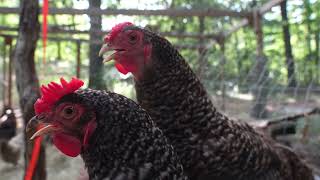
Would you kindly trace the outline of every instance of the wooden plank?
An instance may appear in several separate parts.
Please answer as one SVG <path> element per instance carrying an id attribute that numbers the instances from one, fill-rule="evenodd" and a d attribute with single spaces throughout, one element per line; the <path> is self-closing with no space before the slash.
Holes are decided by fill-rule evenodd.
<path id="1" fill-rule="evenodd" d="M 251 14 L 246 11 L 239 11 L 241 12 L 236 11 L 217 9 L 213 8 L 193 9 L 174 9 L 152 10 L 126 9 L 103 9 L 95 8 L 85 9 L 63 8 L 50 8 L 49 11 L 51 15 L 61 14 L 74 15 L 85 15 L 83 14 L 92 15 L 116 15 L 139 16 L 159 16 L 182 17 L 204 16 L 209 17 L 222 17 L 227 16 L 240 18 L 247 17 Z M 0 7 L 0 14 L 17 14 L 20 12 L 20 8 Z"/>

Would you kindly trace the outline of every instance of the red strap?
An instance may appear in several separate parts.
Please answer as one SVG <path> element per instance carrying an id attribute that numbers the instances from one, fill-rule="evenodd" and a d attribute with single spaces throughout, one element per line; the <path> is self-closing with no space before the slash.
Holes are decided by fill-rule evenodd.
<path id="1" fill-rule="evenodd" d="M 32 151 L 31 160 L 29 161 L 29 165 L 27 170 L 25 176 L 24 180 L 32 180 L 32 179 L 34 172 L 35 169 L 38 161 L 41 145 L 42 137 L 39 137 L 35 139 L 34 146 Z"/>
<path id="2" fill-rule="evenodd" d="M 43 48 L 43 63 L 47 62 L 46 61 L 46 49 L 47 33 L 47 22 L 48 10 L 49 12 L 48 8 L 49 4 L 48 6 L 48 0 L 43 0 L 43 4 L 42 11 L 43 16 L 42 31 Z"/>

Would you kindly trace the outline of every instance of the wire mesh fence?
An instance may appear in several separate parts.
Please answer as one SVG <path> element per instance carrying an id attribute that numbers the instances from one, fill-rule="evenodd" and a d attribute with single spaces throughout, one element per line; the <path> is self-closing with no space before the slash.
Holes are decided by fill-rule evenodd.
<path id="1" fill-rule="evenodd" d="M 204 54 L 198 56 L 203 56 L 205 59 L 204 67 L 194 66 L 193 68 L 196 73 L 197 69 L 204 68 L 202 71 L 212 71 L 215 73 L 198 73 L 209 93 L 213 96 L 213 101 L 217 107 L 231 115 L 242 119 L 243 117 L 251 119 L 266 118 L 271 118 L 284 115 L 288 115 L 305 111 L 311 108 L 320 106 L 320 88 L 318 80 L 316 76 L 312 76 L 308 83 L 298 81 L 307 73 L 301 68 L 296 68 L 295 77 L 297 79 L 296 86 L 290 87 L 285 83 L 280 83 L 276 78 L 272 78 L 271 74 L 277 74 L 267 65 L 276 59 L 265 57 L 252 57 L 252 64 L 248 71 L 239 72 L 235 74 L 226 72 L 225 66 L 226 62 L 224 61 L 234 62 L 238 59 L 226 59 L 226 56 L 222 53 L 216 60 L 220 64 L 213 69 L 207 66 L 212 51 L 204 51 Z M 192 58 L 186 57 L 188 62 L 192 62 Z M 263 61 L 262 63 L 258 63 L 258 61 Z M 260 65 L 262 67 L 256 67 Z"/>

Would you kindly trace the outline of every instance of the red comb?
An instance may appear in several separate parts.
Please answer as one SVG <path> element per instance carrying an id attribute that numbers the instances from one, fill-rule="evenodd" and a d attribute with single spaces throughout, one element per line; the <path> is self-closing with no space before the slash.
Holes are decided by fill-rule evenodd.
<path id="1" fill-rule="evenodd" d="M 133 23 L 129 22 L 122 22 L 124 23 L 120 23 L 116 25 L 111 29 L 110 33 L 106 36 L 105 35 L 104 42 L 106 43 L 113 39 L 124 27 L 133 25 Z"/>
<path id="2" fill-rule="evenodd" d="M 40 89 L 42 95 L 40 99 L 39 97 L 34 105 L 34 107 L 36 114 L 38 114 L 44 112 L 49 111 L 54 104 L 55 103 L 62 97 L 65 95 L 72 93 L 79 89 L 85 83 L 81 80 L 73 77 L 69 83 L 65 80 L 62 78 L 60 78 L 61 85 L 57 83 L 53 82 L 50 83 L 46 86 L 42 85 Z"/>

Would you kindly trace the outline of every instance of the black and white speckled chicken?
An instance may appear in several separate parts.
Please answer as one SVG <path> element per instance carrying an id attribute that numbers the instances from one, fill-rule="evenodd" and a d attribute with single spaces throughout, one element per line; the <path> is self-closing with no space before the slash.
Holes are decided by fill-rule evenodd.
<path id="1" fill-rule="evenodd" d="M 42 97 L 38 99 L 35 105 L 36 116 L 28 123 L 27 130 L 39 128 L 30 139 L 49 133 L 53 140 L 54 145 L 63 153 L 69 156 L 74 157 L 80 154 L 84 161 L 87 168 L 90 179 L 95 180 L 107 179 L 112 180 L 181 180 L 188 179 L 184 176 L 182 166 L 177 158 L 172 146 L 168 144 L 166 139 L 145 111 L 133 101 L 120 95 L 111 92 L 92 90 L 91 89 L 79 90 L 83 83 L 81 80 L 73 78 L 69 83 L 61 78 L 61 85 L 53 82 L 46 86 L 41 87 Z"/>
<path id="2" fill-rule="evenodd" d="M 136 26 L 128 22 L 115 25 L 104 39 L 105 43 L 100 51 L 100 55 L 104 55 L 104 61 L 115 60 L 115 66 L 123 74 L 130 72 L 134 75 L 137 99 L 141 106 L 146 109 L 152 118 L 168 138 L 169 142 L 173 145 L 179 156 L 184 167 L 185 172 L 192 180 L 210 180 L 215 179 L 226 180 L 313 180 L 312 172 L 296 154 L 289 149 L 275 143 L 257 132 L 247 124 L 242 124 L 232 120 L 218 111 L 213 105 L 209 96 L 201 83 L 179 52 L 173 47 L 169 41 L 150 31 Z"/>
<path id="3" fill-rule="evenodd" d="M 17 165 L 20 155 L 20 147 L 14 146 L 16 145 L 9 142 L 13 139 L 12 138 L 16 136 L 17 122 L 14 112 L 14 110 L 10 107 L 7 106 L 3 108 L 3 111 L 0 117 L 0 153 L 3 160 L 14 165 Z"/>

